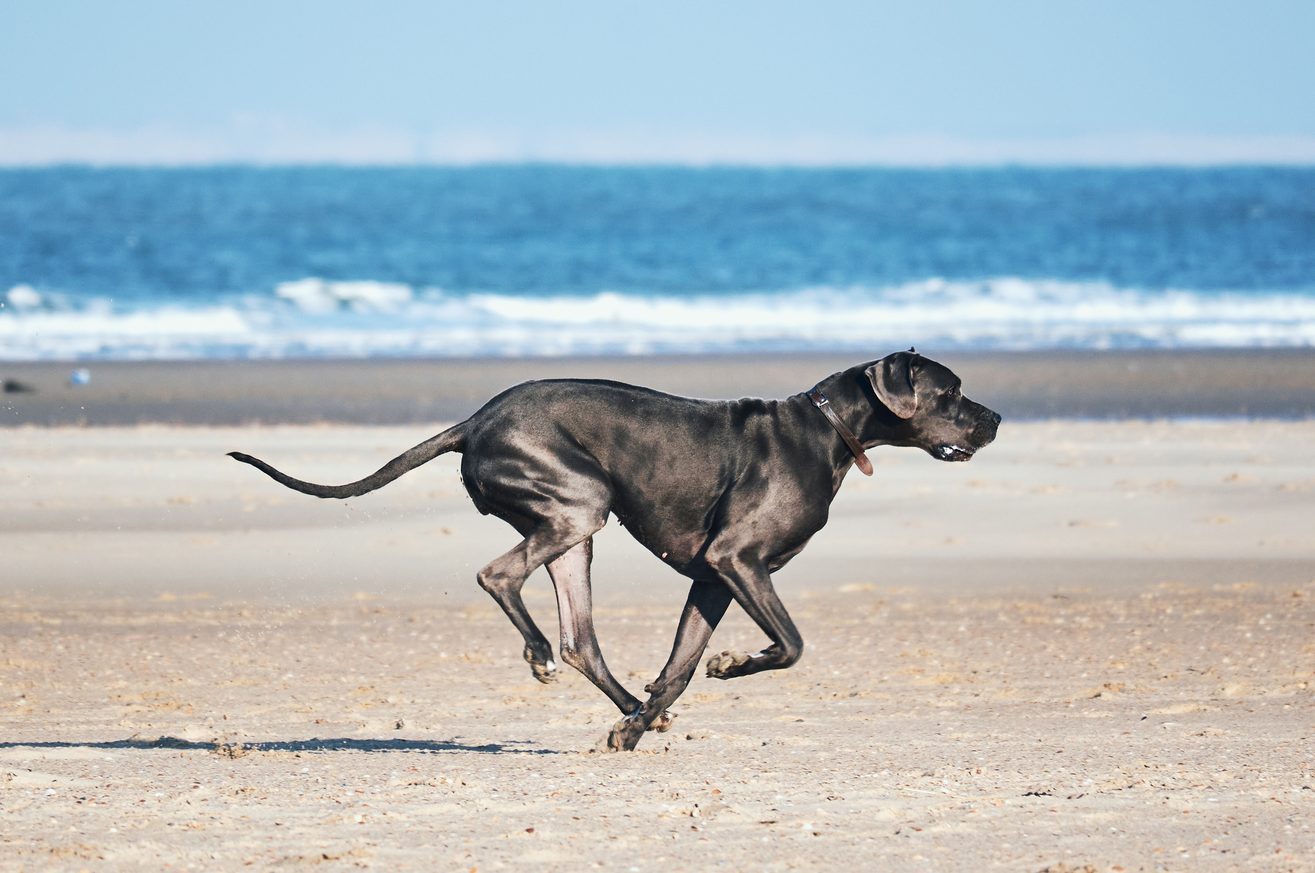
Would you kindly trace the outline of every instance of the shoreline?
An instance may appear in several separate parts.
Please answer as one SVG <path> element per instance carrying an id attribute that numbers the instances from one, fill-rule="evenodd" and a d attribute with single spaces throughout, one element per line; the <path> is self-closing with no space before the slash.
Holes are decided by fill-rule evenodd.
<path id="1" fill-rule="evenodd" d="M 8 385 L 26 389 L 0 393 L 0 427 L 57 426 L 320 424 L 387 425 L 462 420 L 504 388 L 531 379 L 568 377 L 614 379 L 687 396 L 727 399 L 748 396 L 783 397 L 803 391 L 825 376 L 859 362 L 857 355 L 791 353 L 675 356 L 410 359 L 353 359 L 0 362 L 0 374 Z M 1315 416 L 1315 349 L 972 352 L 928 355 L 953 368 L 964 380 L 966 394 L 1000 411 L 1007 420 L 1084 419 L 1251 418 L 1303 419 Z M 68 381 L 74 368 L 89 371 L 89 384 L 73 387 Z"/>

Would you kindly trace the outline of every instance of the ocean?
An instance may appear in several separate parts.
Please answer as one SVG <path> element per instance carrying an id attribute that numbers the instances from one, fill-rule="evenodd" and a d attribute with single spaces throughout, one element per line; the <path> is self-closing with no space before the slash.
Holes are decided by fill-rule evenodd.
<path id="1" fill-rule="evenodd" d="M 236 167 L 123 169 L 68 167 L 0 170 L 0 360 L 50 360 L 489 356 L 829 351 L 873 356 L 914 345 L 923 351 L 1315 346 L 1315 168 L 1115 169 L 735 169 L 526 165 L 455 168 Z"/>

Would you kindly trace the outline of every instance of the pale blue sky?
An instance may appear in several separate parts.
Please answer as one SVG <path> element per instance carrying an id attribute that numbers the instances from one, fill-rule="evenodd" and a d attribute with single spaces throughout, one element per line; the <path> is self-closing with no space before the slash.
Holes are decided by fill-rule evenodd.
<path id="1" fill-rule="evenodd" d="M 834 2 L 575 3 L 567 2 L 175 2 L 171 0 L 0 0 L 0 163 L 94 162 L 319 161 L 380 162 L 552 159 L 561 160 L 787 163 L 1097 163 L 1259 161 L 1315 163 L 1315 2 L 1188 2 L 1184 0 L 1075 0 L 894 3 Z"/>

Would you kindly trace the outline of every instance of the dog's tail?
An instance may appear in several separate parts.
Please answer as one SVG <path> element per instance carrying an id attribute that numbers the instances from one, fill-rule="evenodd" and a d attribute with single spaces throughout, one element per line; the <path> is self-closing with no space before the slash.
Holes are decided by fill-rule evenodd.
<path id="1" fill-rule="evenodd" d="M 316 484 L 297 479 L 287 475 L 258 459 L 240 452 L 229 452 L 229 456 L 241 462 L 252 465 L 283 485 L 300 492 L 322 498 L 346 498 L 358 496 L 378 489 L 411 470 L 447 452 L 464 450 L 466 422 L 462 422 L 409 449 L 369 476 L 351 483 L 335 486 Z"/>

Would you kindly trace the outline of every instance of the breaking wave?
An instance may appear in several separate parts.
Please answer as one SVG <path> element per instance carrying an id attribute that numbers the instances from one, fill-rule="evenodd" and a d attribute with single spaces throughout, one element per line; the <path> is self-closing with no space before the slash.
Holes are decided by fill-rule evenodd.
<path id="1" fill-rule="evenodd" d="M 663 296 L 605 292 L 590 295 L 516 296 L 491 292 L 455 292 L 379 281 L 333 281 L 311 278 L 280 284 L 264 293 L 226 296 L 206 305 L 124 303 L 102 297 L 75 303 L 75 297 L 19 284 L 0 297 L 0 360 L 251 358 L 404 356 L 536 356 L 719 353 L 742 351 L 858 351 L 874 355 L 909 344 L 932 349 L 988 350 L 1315 346 L 1315 294 L 1286 291 L 1269 293 L 1120 288 L 1104 283 L 999 277 L 978 281 L 929 280 L 882 287 L 819 287 L 771 291 Z"/>

